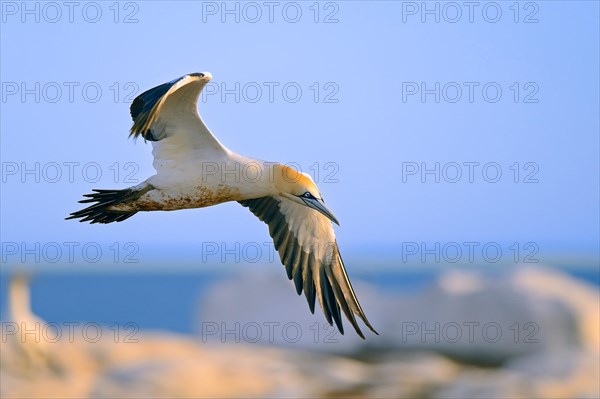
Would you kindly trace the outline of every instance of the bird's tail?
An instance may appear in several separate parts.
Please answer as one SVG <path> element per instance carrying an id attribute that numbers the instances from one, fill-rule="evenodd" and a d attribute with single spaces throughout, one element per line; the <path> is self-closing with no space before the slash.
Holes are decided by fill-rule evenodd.
<path id="1" fill-rule="evenodd" d="M 92 205 L 79 211 L 71 213 L 65 220 L 81 218 L 80 222 L 101 223 L 105 224 L 115 222 L 120 222 L 125 220 L 137 213 L 137 211 L 125 211 L 110 209 L 116 205 L 135 200 L 141 196 L 145 191 L 136 190 L 131 188 L 119 190 L 103 190 L 93 189 L 94 193 L 84 195 L 85 199 L 79 201 L 79 203 L 95 203 Z"/>

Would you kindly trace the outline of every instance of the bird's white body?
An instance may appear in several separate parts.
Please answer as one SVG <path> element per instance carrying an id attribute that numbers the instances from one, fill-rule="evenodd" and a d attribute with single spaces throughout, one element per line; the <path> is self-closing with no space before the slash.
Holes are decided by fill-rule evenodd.
<path id="1" fill-rule="evenodd" d="M 154 165 L 158 173 L 136 187 L 140 190 L 144 190 L 148 185 L 153 187 L 134 202 L 113 206 L 117 210 L 173 210 L 206 207 L 230 201 L 241 201 L 275 194 L 273 163 L 245 157 L 228 151 L 222 154 L 203 154 L 198 150 L 198 157 L 183 164 L 168 160 L 164 161 L 159 158 L 155 158 Z"/>

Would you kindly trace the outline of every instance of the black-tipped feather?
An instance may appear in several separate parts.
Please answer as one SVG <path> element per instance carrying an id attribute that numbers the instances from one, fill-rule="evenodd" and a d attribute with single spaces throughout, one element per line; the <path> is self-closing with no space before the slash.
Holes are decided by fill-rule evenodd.
<path id="1" fill-rule="evenodd" d="M 295 267 L 294 265 L 293 275 L 293 279 L 296 289 L 297 294 L 301 296 L 303 288 L 302 271 L 299 260 L 297 260 Z M 302 257 L 302 252 L 304 252 L 300 250 L 300 257 Z"/>
<path id="2" fill-rule="evenodd" d="M 150 89 L 137 96 L 132 103 L 130 109 L 130 113 L 133 121 L 135 121 L 138 116 L 143 113 L 148 112 L 155 106 L 157 102 L 176 82 L 176 81 L 173 82 L 165 83 Z"/>
<path id="3" fill-rule="evenodd" d="M 346 316 L 353 326 L 355 330 L 360 337 L 364 339 L 365 338 L 362 332 L 359 328 L 353 313 L 348 306 L 347 302 L 343 301 L 338 301 L 339 305 Z M 339 284 L 335 278 L 328 272 L 327 274 L 329 283 L 333 289 L 334 295 L 337 297 L 343 297 L 343 293 L 341 288 Z"/>
<path id="4" fill-rule="evenodd" d="M 283 254 L 280 252 L 282 263 L 287 266 L 288 271 L 288 275 L 289 279 L 293 279 L 293 273 L 294 263 L 296 260 L 296 252 L 297 244 L 294 239 L 289 239 L 288 237 L 287 244 L 284 248 L 282 245 Z"/>
<path id="5" fill-rule="evenodd" d="M 89 199 L 80 200 L 79 203 L 95 203 L 86 208 L 72 213 L 65 219 L 81 219 L 80 222 L 89 222 L 93 224 L 99 223 L 104 224 L 115 222 L 120 222 L 125 220 L 137 213 L 137 211 L 125 211 L 109 210 L 109 207 L 122 203 L 134 200 L 140 197 L 143 193 L 147 192 L 149 188 L 142 190 L 125 189 L 121 190 L 93 190 L 94 193 L 83 195 Z"/>
<path id="6" fill-rule="evenodd" d="M 304 271 L 305 275 L 304 280 L 304 290 L 305 296 L 309 305 L 310 311 L 314 314 L 315 305 L 316 293 L 312 272 L 312 268 L 310 265 L 306 265 Z"/>
<path id="7" fill-rule="evenodd" d="M 341 319 L 341 314 L 339 306 L 336 300 L 334 292 L 328 279 L 324 268 L 322 268 L 320 277 L 322 293 L 324 302 L 330 313 L 337 327 L 341 334 L 345 333 L 344 332 L 343 327 Z"/>
<path id="8" fill-rule="evenodd" d="M 134 123 L 129 134 L 135 137 L 141 135 L 146 140 L 153 141 L 157 141 L 157 140 L 152 133 L 149 122 L 152 116 L 154 107 L 156 106 L 160 100 L 179 79 L 174 81 L 160 85 L 146 91 L 135 98 L 130 108 L 130 113 Z"/>

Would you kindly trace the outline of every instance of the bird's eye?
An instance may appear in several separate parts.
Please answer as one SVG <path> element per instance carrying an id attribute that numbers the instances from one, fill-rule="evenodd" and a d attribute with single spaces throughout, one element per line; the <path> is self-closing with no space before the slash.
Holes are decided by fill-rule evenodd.
<path id="1" fill-rule="evenodd" d="M 313 196 L 308 192 L 307 191 L 304 195 L 304 197 L 309 198 Z"/>

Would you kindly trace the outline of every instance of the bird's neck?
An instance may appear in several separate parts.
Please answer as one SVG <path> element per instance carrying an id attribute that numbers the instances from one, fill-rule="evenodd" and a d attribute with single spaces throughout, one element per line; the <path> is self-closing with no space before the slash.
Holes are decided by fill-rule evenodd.
<path id="1" fill-rule="evenodd" d="M 220 185 L 224 184 L 239 191 L 240 198 L 235 198 L 236 201 L 274 195 L 280 193 L 276 187 L 278 169 L 281 165 L 277 163 L 248 157 L 229 151 L 225 162 L 219 161 L 214 164 L 217 170 L 213 171 L 211 176 L 216 176 L 219 184 Z"/>

